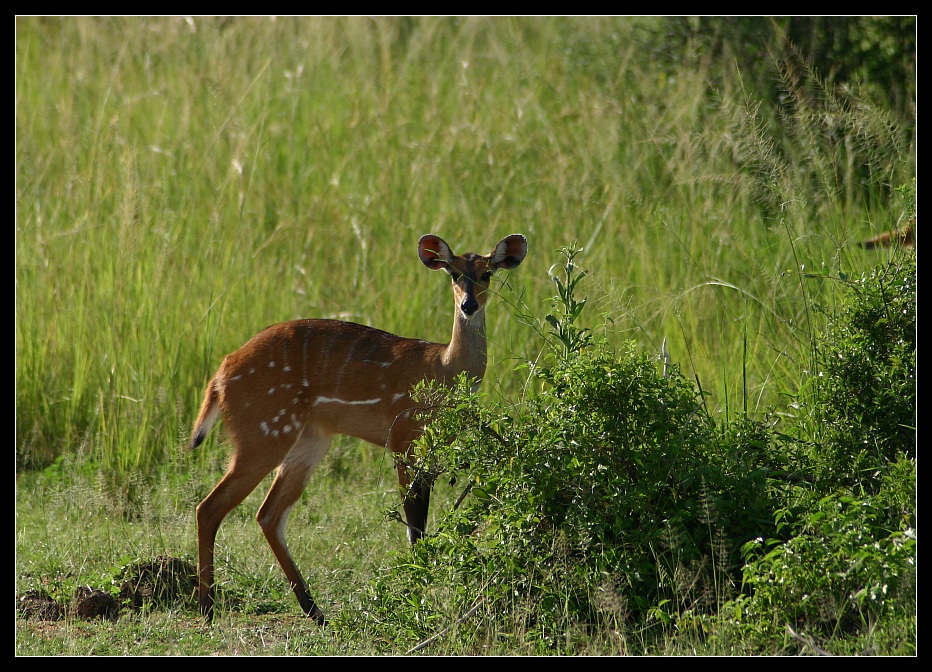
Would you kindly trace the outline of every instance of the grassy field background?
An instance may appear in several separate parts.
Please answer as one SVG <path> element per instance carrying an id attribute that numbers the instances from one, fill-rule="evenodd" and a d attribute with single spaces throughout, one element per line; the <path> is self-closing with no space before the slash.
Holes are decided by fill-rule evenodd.
<path id="1" fill-rule="evenodd" d="M 221 475 L 226 455 L 219 432 L 195 454 L 183 451 L 205 384 L 222 359 L 265 325 L 300 317 L 337 317 L 428 340 L 449 339 L 453 308 L 446 276 L 427 273 L 416 257 L 416 241 L 424 233 L 440 234 L 456 252 L 486 252 L 507 233 L 525 233 L 530 244 L 526 263 L 496 282 L 489 312 L 487 393 L 512 398 L 526 393 L 526 369 L 544 349 L 536 328 L 555 292 L 548 273 L 563 247 L 581 248 L 592 327 L 608 322 L 610 337 L 659 356 L 662 344 L 722 416 L 795 413 L 784 396 L 811 375 L 812 339 L 837 302 L 837 277 L 864 274 L 887 252 L 861 250 L 856 242 L 898 225 L 915 204 L 900 188 L 916 179 L 915 116 L 870 90 L 830 85 L 802 59 L 763 58 L 753 73 L 689 40 L 658 45 L 659 18 L 18 18 L 15 26 L 15 329 L 17 588 L 50 579 L 57 590 L 103 580 L 124 563 L 158 553 L 195 556 L 194 508 Z M 194 614 L 140 623 L 17 627 L 16 653 L 399 653 L 391 643 L 317 632 L 303 621 L 253 519 L 262 491 L 229 516 L 221 532 L 218 574 L 238 577 L 275 616 L 261 623 L 236 615 L 224 629 L 203 630 Z M 357 587 L 404 545 L 403 529 L 383 516 L 398 499 L 390 459 L 376 448 L 339 439 L 290 520 L 289 544 L 321 603 L 365 612 Z M 783 91 L 778 106 L 759 81 Z M 690 653 L 671 641 L 669 653 Z"/>

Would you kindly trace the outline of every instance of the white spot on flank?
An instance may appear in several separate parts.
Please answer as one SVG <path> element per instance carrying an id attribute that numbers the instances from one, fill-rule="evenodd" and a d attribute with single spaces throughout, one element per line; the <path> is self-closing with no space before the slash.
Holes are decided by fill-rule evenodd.
<path id="1" fill-rule="evenodd" d="M 276 388 L 274 386 L 269 389 L 268 394 L 271 395 L 274 393 Z"/>
<path id="2" fill-rule="evenodd" d="M 242 376 L 241 375 L 237 375 L 230 378 L 231 381 L 236 381 L 240 380 Z"/>
<path id="3" fill-rule="evenodd" d="M 396 402 L 402 398 L 406 397 L 408 395 L 405 393 L 398 393 L 393 395 L 392 400 L 393 403 Z"/>
<path id="4" fill-rule="evenodd" d="M 282 428 L 282 432 L 285 434 L 286 434 L 290 433 L 292 428 L 291 425 L 286 425 Z"/>
<path id="5" fill-rule="evenodd" d="M 320 396 L 315 399 L 314 404 L 315 406 L 323 403 L 337 403 L 349 405 L 372 405 L 381 402 L 381 398 L 378 398 L 366 400 L 358 400 L 350 401 L 334 398 Z"/>
<path id="6" fill-rule="evenodd" d="M 256 373 L 255 372 L 255 368 L 250 368 L 248 372 L 250 374 Z"/>
<path id="7" fill-rule="evenodd" d="M 291 367 L 288 365 L 286 365 L 283 367 L 283 371 L 287 372 L 291 370 Z"/>
<path id="8" fill-rule="evenodd" d="M 273 360 L 268 363 L 268 368 L 275 368 L 276 365 L 274 360 Z"/>
<path id="9" fill-rule="evenodd" d="M 306 388 L 309 387 L 309 383 L 307 379 L 306 378 L 302 380 L 302 386 Z"/>
<path id="10" fill-rule="evenodd" d="M 266 436 L 268 436 L 270 430 L 268 425 L 266 422 L 262 422 L 261 424 L 260 422 L 259 428 L 263 433 Z"/>

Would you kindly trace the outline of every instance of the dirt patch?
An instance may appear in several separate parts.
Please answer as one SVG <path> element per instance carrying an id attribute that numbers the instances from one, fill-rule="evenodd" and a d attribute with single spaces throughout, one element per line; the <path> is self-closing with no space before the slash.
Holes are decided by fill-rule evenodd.
<path id="1" fill-rule="evenodd" d="M 159 608 L 173 608 L 182 610 L 195 607 L 196 569 L 190 562 L 168 556 L 158 556 L 154 560 L 137 562 L 123 567 L 114 582 L 121 586 L 117 595 L 89 586 L 79 586 L 69 601 L 63 603 L 54 599 L 44 590 L 31 590 L 15 598 L 18 617 L 31 621 L 55 621 L 70 617 L 88 620 L 101 618 L 114 621 L 118 619 L 123 609 L 137 610 Z"/>
<path id="2" fill-rule="evenodd" d="M 64 607 L 56 601 L 45 590 L 31 590 L 17 597 L 16 609 L 19 616 L 27 620 L 41 621 L 46 620 L 54 621 L 64 618 Z"/>

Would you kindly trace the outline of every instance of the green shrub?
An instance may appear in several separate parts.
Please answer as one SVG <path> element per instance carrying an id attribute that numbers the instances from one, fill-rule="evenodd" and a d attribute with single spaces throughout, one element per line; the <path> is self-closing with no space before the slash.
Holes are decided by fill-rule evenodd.
<path id="1" fill-rule="evenodd" d="M 425 479 L 448 478 L 465 488 L 455 507 L 442 515 L 437 531 L 372 583 L 372 613 L 415 641 L 441 630 L 466 653 L 508 641 L 522 651 L 574 653 L 590 638 L 621 636 L 624 651 L 655 651 L 663 645 L 649 636 L 654 625 L 696 628 L 702 638 L 735 631 L 751 649 L 771 651 L 787 631 L 859 638 L 885 616 L 908 622 L 915 584 L 915 511 L 911 495 L 915 476 L 909 419 L 914 408 L 914 268 L 896 262 L 852 285 L 852 299 L 817 348 L 824 367 L 810 410 L 825 434 L 816 440 L 796 441 L 744 416 L 720 423 L 706 411 L 701 394 L 673 367 L 640 353 L 629 342 L 615 351 L 579 322 L 585 302 L 574 295 L 585 273 L 574 265 L 574 253 L 565 251 L 566 263 L 552 278 L 558 288 L 542 334 L 550 349 L 546 366 L 531 367 L 533 386 L 522 406 L 486 405 L 464 378 L 449 395 L 433 388 L 420 393 L 441 411 L 425 431 L 414 466 Z"/>
<path id="2" fill-rule="evenodd" d="M 785 524 L 797 526 L 796 534 L 789 541 L 769 547 L 762 539 L 751 541 L 745 549 L 748 559 L 745 574 L 752 597 L 745 602 L 745 618 L 753 630 L 776 634 L 788 624 L 797 632 L 826 637 L 871 630 L 882 616 L 913 615 L 915 607 L 915 569 L 916 535 L 912 526 L 889 531 L 885 526 L 886 511 L 870 501 L 831 495 L 823 498 L 798 521 L 784 520 Z"/>
<path id="3" fill-rule="evenodd" d="M 522 408 L 485 407 L 462 379 L 420 441 L 422 478 L 435 479 L 446 473 L 473 495 L 444 517 L 437 532 L 374 584 L 375 606 L 417 638 L 479 605 L 491 629 L 476 637 L 513 637 L 544 650 L 572 651 L 570 631 L 596 632 L 670 620 L 682 609 L 714 610 L 740 580 L 740 548 L 769 527 L 774 506 L 767 483 L 770 430 L 745 418 L 719 428 L 704 408 L 702 397 L 673 366 L 666 370 L 628 343 L 616 352 L 575 324 L 585 303 L 572 297 L 579 273 L 569 253 L 554 310 L 547 319 L 553 364 L 533 369 L 533 380 L 542 387 Z"/>
<path id="4" fill-rule="evenodd" d="M 850 283 L 849 297 L 824 335 L 816 339 L 819 367 L 809 417 L 799 424 L 809 438 L 791 469 L 797 474 L 812 474 L 805 487 L 789 487 L 784 497 L 787 506 L 775 511 L 776 538 L 757 538 L 746 545 L 745 587 L 735 604 L 744 638 L 778 638 L 787 628 L 816 637 L 848 636 L 852 641 L 870 640 L 880 619 L 888 619 L 884 631 L 912 631 L 915 617 L 916 509 L 915 421 L 916 381 L 916 274 L 914 253 L 897 254 L 861 279 Z M 914 638 L 901 645 L 914 650 Z"/>
<path id="5" fill-rule="evenodd" d="M 876 491 L 877 475 L 885 465 L 901 456 L 914 457 L 916 438 L 916 279 L 915 254 L 898 255 L 868 275 L 850 283 L 851 298 L 819 347 L 821 384 L 816 411 L 819 420 L 817 443 L 821 446 L 816 461 L 825 478 L 842 485 L 871 492 Z"/>

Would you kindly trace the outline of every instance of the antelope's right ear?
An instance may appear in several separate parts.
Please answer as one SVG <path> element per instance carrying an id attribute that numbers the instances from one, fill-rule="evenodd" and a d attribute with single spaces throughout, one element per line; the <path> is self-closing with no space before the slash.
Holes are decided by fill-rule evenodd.
<path id="1" fill-rule="evenodd" d="M 448 245 L 439 237 L 435 235 L 429 234 L 421 237 L 418 243 L 418 255 L 423 264 L 432 270 L 439 270 L 447 268 L 452 261 L 453 255 Z"/>

